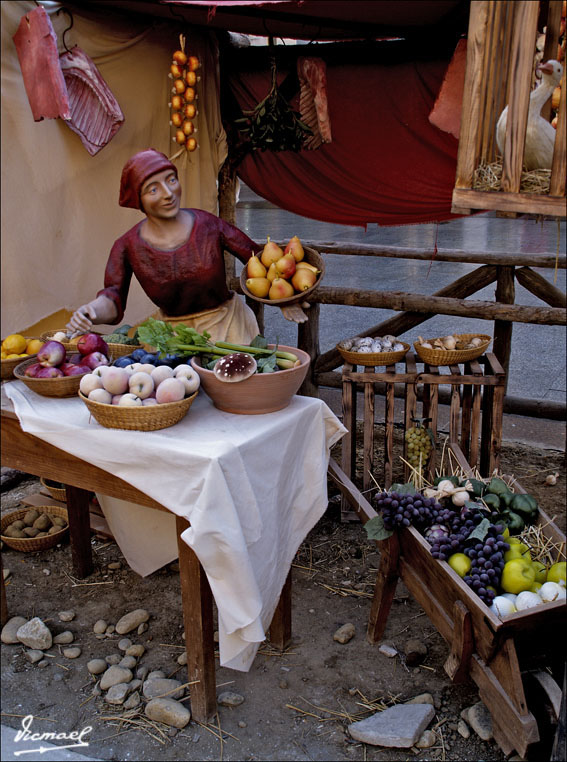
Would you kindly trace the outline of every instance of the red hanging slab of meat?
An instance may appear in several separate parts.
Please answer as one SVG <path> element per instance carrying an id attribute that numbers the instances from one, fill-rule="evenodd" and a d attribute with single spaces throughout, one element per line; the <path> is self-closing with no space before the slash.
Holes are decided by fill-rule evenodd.
<path id="1" fill-rule="evenodd" d="M 60 65 L 66 85 L 70 104 L 71 118 L 66 122 L 70 129 L 77 133 L 88 152 L 93 156 L 106 145 L 116 133 L 124 121 L 124 117 L 119 105 L 94 63 L 85 52 L 75 46 L 71 51 L 64 53 L 60 56 Z"/>
<path id="2" fill-rule="evenodd" d="M 43 7 L 37 7 L 22 17 L 17 31 L 13 38 L 16 48 L 27 94 L 34 120 L 40 121 L 44 118 L 61 118 L 68 121 L 71 114 L 65 81 L 60 67 L 56 36 L 47 13 Z"/>
<path id="3" fill-rule="evenodd" d="M 299 57 L 297 63 L 297 71 L 300 84 L 300 115 L 302 120 L 312 129 L 313 135 L 305 141 L 304 147 L 313 150 L 317 148 L 323 143 L 328 143 L 332 141 L 330 120 L 328 109 L 326 86 L 326 64 L 321 58 L 307 57 Z"/>

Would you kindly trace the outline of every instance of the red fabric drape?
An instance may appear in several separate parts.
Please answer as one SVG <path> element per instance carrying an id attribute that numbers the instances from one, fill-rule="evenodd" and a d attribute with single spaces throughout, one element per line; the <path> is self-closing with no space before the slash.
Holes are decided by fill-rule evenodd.
<path id="1" fill-rule="evenodd" d="M 238 168 L 238 175 L 254 191 L 279 207 L 305 217 L 339 224 L 364 226 L 369 223 L 392 225 L 448 220 L 457 216 L 451 214 L 451 200 L 455 177 L 458 140 L 429 123 L 428 117 L 438 95 L 448 64 L 448 60 L 369 65 L 327 64 L 327 92 L 333 141 L 314 151 L 282 152 L 256 151 L 246 157 Z M 267 93 L 270 87 L 270 73 L 244 73 L 230 75 L 230 88 L 242 109 L 252 109 Z M 283 80 L 283 71 L 277 78 Z"/>

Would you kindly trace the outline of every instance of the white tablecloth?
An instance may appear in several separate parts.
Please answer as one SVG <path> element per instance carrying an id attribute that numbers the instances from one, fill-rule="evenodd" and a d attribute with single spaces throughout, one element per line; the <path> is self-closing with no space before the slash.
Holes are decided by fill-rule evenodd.
<path id="1" fill-rule="evenodd" d="M 202 391 L 183 420 L 173 427 L 153 432 L 126 431 L 101 427 L 79 398 L 47 398 L 36 394 L 18 380 L 4 384 L 4 391 L 12 401 L 23 430 L 121 478 L 192 524 L 181 536 L 197 555 L 207 575 L 218 608 L 220 664 L 247 672 L 269 626 L 292 560 L 302 541 L 327 508 L 327 470 L 330 448 L 347 431 L 325 403 L 317 399 L 295 396 L 287 408 L 271 414 L 251 416 L 228 414 L 216 409 Z"/>

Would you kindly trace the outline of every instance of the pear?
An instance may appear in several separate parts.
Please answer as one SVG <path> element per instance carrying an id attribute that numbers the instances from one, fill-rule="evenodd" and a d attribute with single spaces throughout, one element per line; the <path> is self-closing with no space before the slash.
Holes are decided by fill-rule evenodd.
<path id="1" fill-rule="evenodd" d="M 285 247 L 284 254 L 291 253 L 296 261 L 297 262 L 303 260 L 304 256 L 304 251 L 302 245 L 298 236 L 293 236 Z"/>
<path id="2" fill-rule="evenodd" d="M 319 274 L 320 270 L 315 266 L 305 261 L 301 261 L 296 263 L 296 268 L 297 270 L 302 269 L 306 269 L 310 270 L 316 274 Z"/>
<path id="3" fill-rule="evenodd" d="M 311 288 L 315 283 L 317 279 L 317 274 L 307 269 L 298 269 L 291 280 L 291 282 L 295 290 L 300 292 Z"/>
<path id="4" fill-rule="evenodd" d="M 278 276 L 289 280 L 292 277 L 296 270 L 296 261 L 292 254 L 288 253 L 279 259 L 275 264 Z"/>
<path id="5" fill-rule="evenodd" d="M 278 274 L 277 267 L 275 262 L 273 262 L 269 267 L 269 268 L 266 275 L 267 279 L 272 283 L 275 278 L 280 276 L 278 276 Z"/>
<path id="6" fill-rule="evenodd" d="M 265 266 L 262 263 L 257 255 L 252 255 L 248 261 L 247 266 L 247 274 L 249 278 L 262 278 L 266 276 L 267 270 Z"/>
<path id="7" fill-rule="evenodd" d="M 284 253 L 282 249 L 275 243 L 271 241 L 269 235 L 267 238 L 267 242 L 265 245 L 260 258 L 263 265 L 267 268 L 274 262 L 275 262 L 282 257 Z"/>
<path id="8" fill-rule="evenodd" d="M 250 292 L 250 293 L 259 298 L 267 298 L 272 283 L 265 277 L 254 277 L 246 280 L 246 287 Z"/>
<path id="9" fill-rule="evenodd" d="M 294 295 L 294 288 L 290 282 L 282 278 L 276 278 L 272 283 L 268 294 L 270 299 L 275 300 L 290 297 Z"/>

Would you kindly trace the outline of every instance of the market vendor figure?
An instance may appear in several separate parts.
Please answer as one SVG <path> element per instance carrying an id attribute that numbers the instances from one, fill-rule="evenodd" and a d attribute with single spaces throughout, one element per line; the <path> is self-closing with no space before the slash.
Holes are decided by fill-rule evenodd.
<path id="1" fill-rule="evenodd" d="M 200 332 L 207 330 L 212 339 L 237 343 L 248 343 L 260 332 L 254 314 L 244 301 L 227 287 L 223 251 L 228 250 L 244 264 L 262 248 L 237 228 L 218 217 L 202 210 L 180 208 L 181 189 L 175 165 L 163 154 L 153 149 L 147 149 L 132 156 L 122 170 L 119 202 L 121 206 L 139 209 L 146 214 L 146 218 L 131 228 L 114 243 L 105 269 L 104 286 L 95 299 L 75 310 L 67 326 L 74 331 L 88 332 L 94 324 L 116 324 L 123 320 L 132 274 L 136 276 L 145 293 L 160 310 L 155 317 L 171 323 L 182 322 Z"/>

